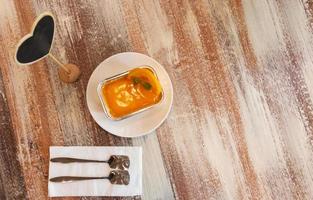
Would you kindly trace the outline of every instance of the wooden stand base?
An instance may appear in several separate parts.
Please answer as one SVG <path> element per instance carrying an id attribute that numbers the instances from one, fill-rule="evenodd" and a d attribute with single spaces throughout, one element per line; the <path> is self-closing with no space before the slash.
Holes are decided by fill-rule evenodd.
<path id="1" fill-rule="evenodd" d="M 81 73 L 80 69 L 75 65 L 73 64 L 65 64 L 64 67 L 59 67 L 58 71 L 60 79 L 64 82 L 67 83 L 71 83 L 76 81 L 79 77 Z M 68 71 L 68 72 L 64 69 L 65 67 Z"/>

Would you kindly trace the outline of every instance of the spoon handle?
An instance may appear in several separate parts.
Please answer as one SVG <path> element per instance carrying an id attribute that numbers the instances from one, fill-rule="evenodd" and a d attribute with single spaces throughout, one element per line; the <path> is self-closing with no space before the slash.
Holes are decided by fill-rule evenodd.
<path id="1" fill-rule="evenodd" d="M 79 181 L 83 180 L 98 179 L 107 179 L 110 177 L 87 177 L 71 176 L 58 176 L 60 177 L 55 177 L 50 179 L 51 182 L 66 182 Z"/>
<path id="2" fill-rule="evenodd" d="M 109 179 L 110 183 L 113 184 L 124 185 L 128 185 L 130 181 L 130 175 L 128 171 L 122 170 L 112 170 L 109 175 L 110 176 L 104 177 L 94 177 L 68 176 L 63 176 L 55 177 L 50 179 L 51 182 L 63 182 L 61 183 L 67 182 L 78 181 L 96 179 Z"/>
<path id="3" fill-rule="evenodd" d="M 52 162 L 68 163 L 79 162 L 91 162 L 104 163 L 108 163 L 108 161 L 101 160 L 97 160 L 83 159 L 76 158 L 62 157 L 56 157 L 58 158 L 53 158 L 49 160 Z"/>

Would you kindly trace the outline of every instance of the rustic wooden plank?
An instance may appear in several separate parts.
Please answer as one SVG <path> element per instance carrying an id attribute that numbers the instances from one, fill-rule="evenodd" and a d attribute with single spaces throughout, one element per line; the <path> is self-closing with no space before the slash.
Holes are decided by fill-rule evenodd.
<path id="1" fill-rule="evenodd" d="M 142 146 L 143 152 L 143 171 L 144 175 L 143 180 L 143 190 L 144 190 L 142 198 L 145 199 L 163 199 L 170 200 L 174 199 L 174 193 L 170 182 L 167 173 L 162 157 L 160 157 L 161 153 L 160 147 L 155 131 L 149 135 L 137 139 L 133 139 L 133 144 L 136 145 Z"/>
<path id="2" fill-rule="evenodd" d="M 222 1 L 188 0 L 165 1 L 161 0 L 79 1 L 42 0 L 12 1 L 1 0 L 0 5 L 0 95 L 0 131 L 1 135 L 0 194 L 7 198 L 16 195 L 21 198 L 38 199 L 47 199 L 48 145 L 141 145 L 144 149 L 144 199 L 313 199 L 313 193 L 313 162 L 313 102 L 313 73 L 312 0 L 251 1 L 229 0 Z M 173 109 L 165 123 L 152 135 L 136 139 L 124 139 L 113 136 L 100 129 L 91 118 L 85 103 L 85 90 L 90 74 L 102 60 L 114 54 L 126 51 L 136 51 L 152 56 L 165 66 L 173 82 L 174 90 Z M 82 77 L 78 82 L 70 85 L 64 84 L 59 81 L 54 63 L 44 60 L 29 67 L 20 67 L 15 64 L 13 57 L 16 43 L 22 35 L 26 34 L 35 17 L 47 9 L 56 15 L 57 31 L 53 52 L 65 62 L 69 61 L 81 65 Z M 9 179 L 13 184 L 3 184 Z M 18 157 L 9 161 L 7 157 Z"/>
<path id="3" fill-rule="evenodd" d="M 26 190 L 24 182 L 23 173 L 19 162 L 18 161 L 18 155 L 14 132 L 13 127 L 11 122 L 11 118 L 4 89 L 4 83 L 1 74 L 0 77 L 0 181 L 0 199 L 11 199 L 13 196 L 17 199 L 24 199 L 26 196 Z"/>
<path id="4" fill-rule="evenodd" d="M 106 32 L 110 26 L 120 25 L 125 22 L 121 15 L 120 19 L 115 21 L 102 19 L 102 9 L 112 11 L 120 12 L 120 3 L 113 3 L 108 6 L 80 2 L 82 3 L 67 2 L 68 4 L 57 2 L 30 2 L 18 1 L 14 4 L 4 5 L 23 13 L 22 5 L 32 12 L 32 16 L 36 16 L 42 12 L 48 10 L 57 14 L 57 30 L 63 30 L 57 32 L 53 52 L 61 57 L 65 61 L 70 60 L 81 65 L 83 73 L 80 81 L 71 86 L 61 83 L 58 79 L 55 65 L 49 61 L 42 61 L 34 65 L 30 72 L 25 74 L 26 68 L 18 73 L 14 73 L 12 76 L 6 75 L 11 82 L 15 79 L 23 77 L 27 81 L 16 83 L 28 88 L 28 92 L 35 95 L 24 95 L 11 101 L 16 104 L 22 102 L 26 102 L 19 112 L 26 112 L 26 120 L 29 119 L 28 123 L 15 122 L 24 129 L 28 130 L 31 135 L 26 139 L 27 147 L 20 144 L 26 140 L 20 140 L 18 146 L 31 157 L 27 162 L 22 160 L 25 177 L 29 177 L 36 173 L 41 174 L 42 172 L 47 173 L 48 153 L 48 145 L 132 145 L 131 140 L 120 138 L 107 134 L 94 123 L 89 113 L 84 100 L 85 90 L 90 74 L 100 61 L 113 54 L 127 50 L 128 47 L 127 40 L 122 39 L 127 37 L 126 30 L 120 29 L 116 29 L 116 34 Z M 35 180 L 29 179 L 26 183 L 29 199 L 47 197 L 47 180 L 36 180 L 40 178 L 39 175 Z M 13 24 L 13 28 L 21 32 L 14 37 L 18 38 L 27 33 L 27 29 L 34 19 L 34 17 L 28 16 L 21 16 L 19 20 L 23 26 L 17 26 Z M 11 57 L 15 51 L 11 46 L 12 52 L 4 52 L 4 57 Z M 162 161 L 161 155 L 158 151 L 159 154 L 147 155 Z M 40 172 L 35 171 L 32 165 L 38 165 Z M 23 131 L 15 129 L 18 135 L 27 133 Z M 95 15 L 88 14 L 92 10 L 101 11 L 100 13 L 95 12 Z M 6 70 L 19 70 L 20 66 L 13 66 L 14 69 L 3 69 Z M 151 194 L 158 199 L 158 194 L 151 190 Z M 39 160 L 34 158 L 42 155 L 44 152 L 44 158 Z M 158 146 L 158 140 L 152 140 L 151 143 Z M 35 93 L 34 88 L 39 85 L 39 91 Z M 89 43 L 95 45 L 93 48 L 88 48 Z M 101 49 L 100 54 L 92 49 Z M 29 112 L 26 109 L 32 109 L 33 115 Z M 39 124 L 29 123 L 37 120 Z M 6 34 L 12 34 L 8 28 Z M 37 128 L 38 132 L 34 131 L 33 125 Z M 99 31 L 105 35 L 98 36 Z M 101 30 L 98 25 L 104 25 Z M 43 148 L 38 150 L 38 144 Z M 153 171 L 158 173 L 158 167 Z M 19 90 L 12 90 L 13 94 Z M 21 120 L 19 116 L 14 120 Z M 80 48 L 87 50 L 82 52 Z M 43 119 L 46 123 L 40 123 Z M 166 176 L 160 178 L 166 180 Z M 141 144 L 139 139 L 137 145 Z M 115 13 L 110 13 L 113 17 Z M 50 121 L 45 121 L 48 117 Z M 159 187 L 165 187 L 163 184 Z"/>

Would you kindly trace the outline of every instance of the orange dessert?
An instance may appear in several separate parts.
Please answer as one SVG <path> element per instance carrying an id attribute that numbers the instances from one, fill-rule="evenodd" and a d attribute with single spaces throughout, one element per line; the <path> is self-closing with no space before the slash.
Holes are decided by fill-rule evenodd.
<path id="1" fill-rule="evenodd" d="M 126 75 L 108 82 L 102 88 L 103 97 L 105 98 L 106 106 L 107 106 L 112 117 L 116 118 L 120 118 L 127 115 L 137 111 L 155 104 L 159 102 L 162 98 L 162 89 L 160 84 L 157 78 L 153 72 L 148 68 L 135 68 Z"/>

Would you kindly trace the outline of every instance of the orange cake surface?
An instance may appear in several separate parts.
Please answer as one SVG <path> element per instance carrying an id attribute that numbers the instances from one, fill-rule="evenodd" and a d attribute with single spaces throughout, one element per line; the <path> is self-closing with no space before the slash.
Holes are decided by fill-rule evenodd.
<path id="1" fill-rule="evenodd" d="M 128 74 L 117 79 L 109 82 L 102 87 L 102 91 L 108 108 L 111 115 L 116 118 L 122 117 L 146 107 L 150 106 L 157 103 L 161 100 L 162 96 L 162 89 L 160 84 L 158 80 L 154 74 L 150 69 L 146 68 L 136 68 L 131 70 Z"/>

